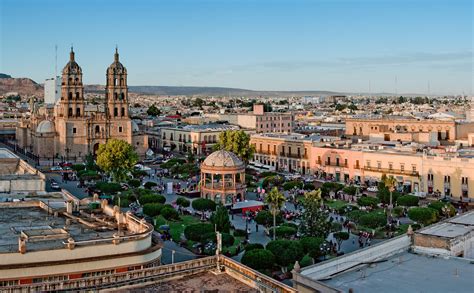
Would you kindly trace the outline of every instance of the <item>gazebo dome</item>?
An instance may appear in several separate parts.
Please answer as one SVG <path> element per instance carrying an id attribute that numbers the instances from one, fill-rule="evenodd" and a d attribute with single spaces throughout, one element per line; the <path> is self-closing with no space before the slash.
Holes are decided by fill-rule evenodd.
<path id="1" fill-rule="evenodd" d="M 45 134 L 46 133 L 54 133 L 55 131 L 55 126 L 53 122 L 48 120 L 44 120 L 39 123 L 36 129 L 36 132 Z"/>
<path id="2" fill-rule="evenodd" d="M 244 167 L 244 163 L 243 162 L 238 156 L 233 153 L 229 151 L 223 150 L 218 150 L 209 155 L 203 162 L 203 166 L 216 167 Z"/>

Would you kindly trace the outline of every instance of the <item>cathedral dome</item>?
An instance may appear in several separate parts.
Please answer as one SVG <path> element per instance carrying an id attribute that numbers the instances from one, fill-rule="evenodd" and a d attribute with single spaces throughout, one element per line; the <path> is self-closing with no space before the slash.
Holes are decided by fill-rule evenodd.
<path id="1" fill-rule="evenodd" d="M 216 167 L 230 167 L 228 168 L 244 167 L 244 163 L 243 162 L 237 155 L 232 152 L 224 150 L 218 150 L 209 155 L 203 162 L 202 164 L 203 166 Z"/>
<path id="2" fill-rule="evenodd" d="M 54 122 L 48 120 L 44 120 L 39 123 L 36 129 L 36 133 L 40 133 L 44 134 L 49 133 L 55 133 L 55 126 Z"/>
<path id="3" fill-rule="evenodd" d="M 107 74 L 126 74 L 127 72 L 126 68 L 123 65 L 119 60 L 119 57 L 118 50 L 116 47 L 116 51 L 114 57 L 114 62 L 109 66 L 107 70 Z"/>
<path id="4" fill-rule="evenodd" d="M 73 50 L 73 48 L 71 48 L 70 57 L 70 61 L 67 63 L 63 69 L 63 74 L 67 75 L 74 74 L 81 74 L 82 72 L 82 70 L 80 66 L 76 63 L 75 58 L 75 54 Z"/>

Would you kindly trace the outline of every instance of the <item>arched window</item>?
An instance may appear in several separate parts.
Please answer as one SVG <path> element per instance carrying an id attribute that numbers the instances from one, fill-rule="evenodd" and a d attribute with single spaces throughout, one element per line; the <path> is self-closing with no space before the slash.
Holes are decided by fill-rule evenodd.
<path id="1" fill-rule="evenodd" d="M 118 109 L 116 106 L 114 109 L 114 115 L 115 117 L 118 116 Z"/>
<path id="2" fill-rule="evenodd" d="M 100 132 L 100 128 L 97 124 L 95 127 L 95 132 L 96 134 Z"/>
<path id="3" fill-rule="evenodd" d="M 72 96 L 73 96 L 71 91 L 70 93 L 69 91 L 68 96 L 68 100 L 72 100 Z"/>
<path id="4" fill-rule="evenodd" d="M 125 109 L 123 106 L 121 109 L 121 116 L 125 116 Z"/>
<path id="5" fill-rule="evenodd" d="M 117 79 L 115 78 L 113 78 L 113 85 L 116 86 L 117 85 L 116 82 L 117 84 Z"/>
<path id="6" fill-rule="evenodd" d="M 76 108 L 76 116 L 81 116 L 81 109 L 80 108 Z"/>
<path id="7" fill-rule="evenodd" d="M 123 86 L 124 84 L 124 80 L 122 77 L 120 80 L 120 85 Z"/>
<path id="8" fill-rule="evenodd" d="M 120 99 L 123 100 L 124 100 L 125 96 L 124 93 L 121 93 L 120 95 Z"/>
<path id="9" fill-rule="evenodd" d="M 114 93 L 114 100 L 118 99 L 117 98 L 117 93 Z"/>
<path id="10" fill-rule="evenodd" d="M 74 109 L 70 108 L 68 110 L 68 115 L 70 118 L 73 114 L 73 110 Z"/>
<path id="11" fill-rule="evenodd" d="M 80 95 L 79 92 L 76 92 L 76 99 L 80 99 Z"/>

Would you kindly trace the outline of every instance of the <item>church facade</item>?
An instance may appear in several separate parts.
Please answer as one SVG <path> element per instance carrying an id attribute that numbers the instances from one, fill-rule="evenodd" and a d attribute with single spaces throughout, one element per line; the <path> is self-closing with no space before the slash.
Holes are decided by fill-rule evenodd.
<path id="1" fill-rule="evenodd" d="M 119 55 L 116 49 L 113 63 L 107 68 L 106 77 L 105 102 L 101 105 L 92 105 L 85 102 L 84 95 L 84 86 L 82 80 L 82 70 L 75 60 L 75 53 L 71 47 L 70 59 L 62 71 L 61 97 L 51 109 L 46 106 L 36 110 L 32 110 L 31 116 L 21 120 L 16 132 L 16 138 L 19 146 L 30 151 L 42 159 L 53 158 L 81 158 L 90 153 L 95 154 L 100 144 L 105 144 L 107 140 L 112 138 L 124 140 L 131 144 L 140 156 L 144 156 L 148 148 L 148 140 L 147 135 L 140 131 L 137 125 L 129 116 L 129 105 L 127 81 L 127 69 L 119 62 Z"/>

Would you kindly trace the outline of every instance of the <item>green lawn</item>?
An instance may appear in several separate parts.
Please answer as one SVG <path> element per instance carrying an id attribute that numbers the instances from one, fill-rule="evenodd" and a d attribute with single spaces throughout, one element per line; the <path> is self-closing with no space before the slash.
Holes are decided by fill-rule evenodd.
<path id="1" fill-rule="evenodd" d="M 348 203 L 344 201 L 340 200 L 329 200 L 331 199 L 327 200 L 326 199 L 325 204 L 329 207 L 338 210 L 338 209 L 347 205 L 348 205 Z"/>
<path id="2" fill-rule="evenodd" d="M 162 225 L 169 225 L 170 227 L 170 233 L 173 240 L 178 243 L 180 242 L 181 236 L 186 226 L 198 223 L 200 223 L 200 219 L 196 217 L 189 215 L 187 215 L 181 216 L 181 220 L 177 221 L 169 221 L 165 219 L 160 215 L 160 216 L 155 217 L 156 222 L 155 223 L 155 227 L 158 227 L 157 228 Z"/>

